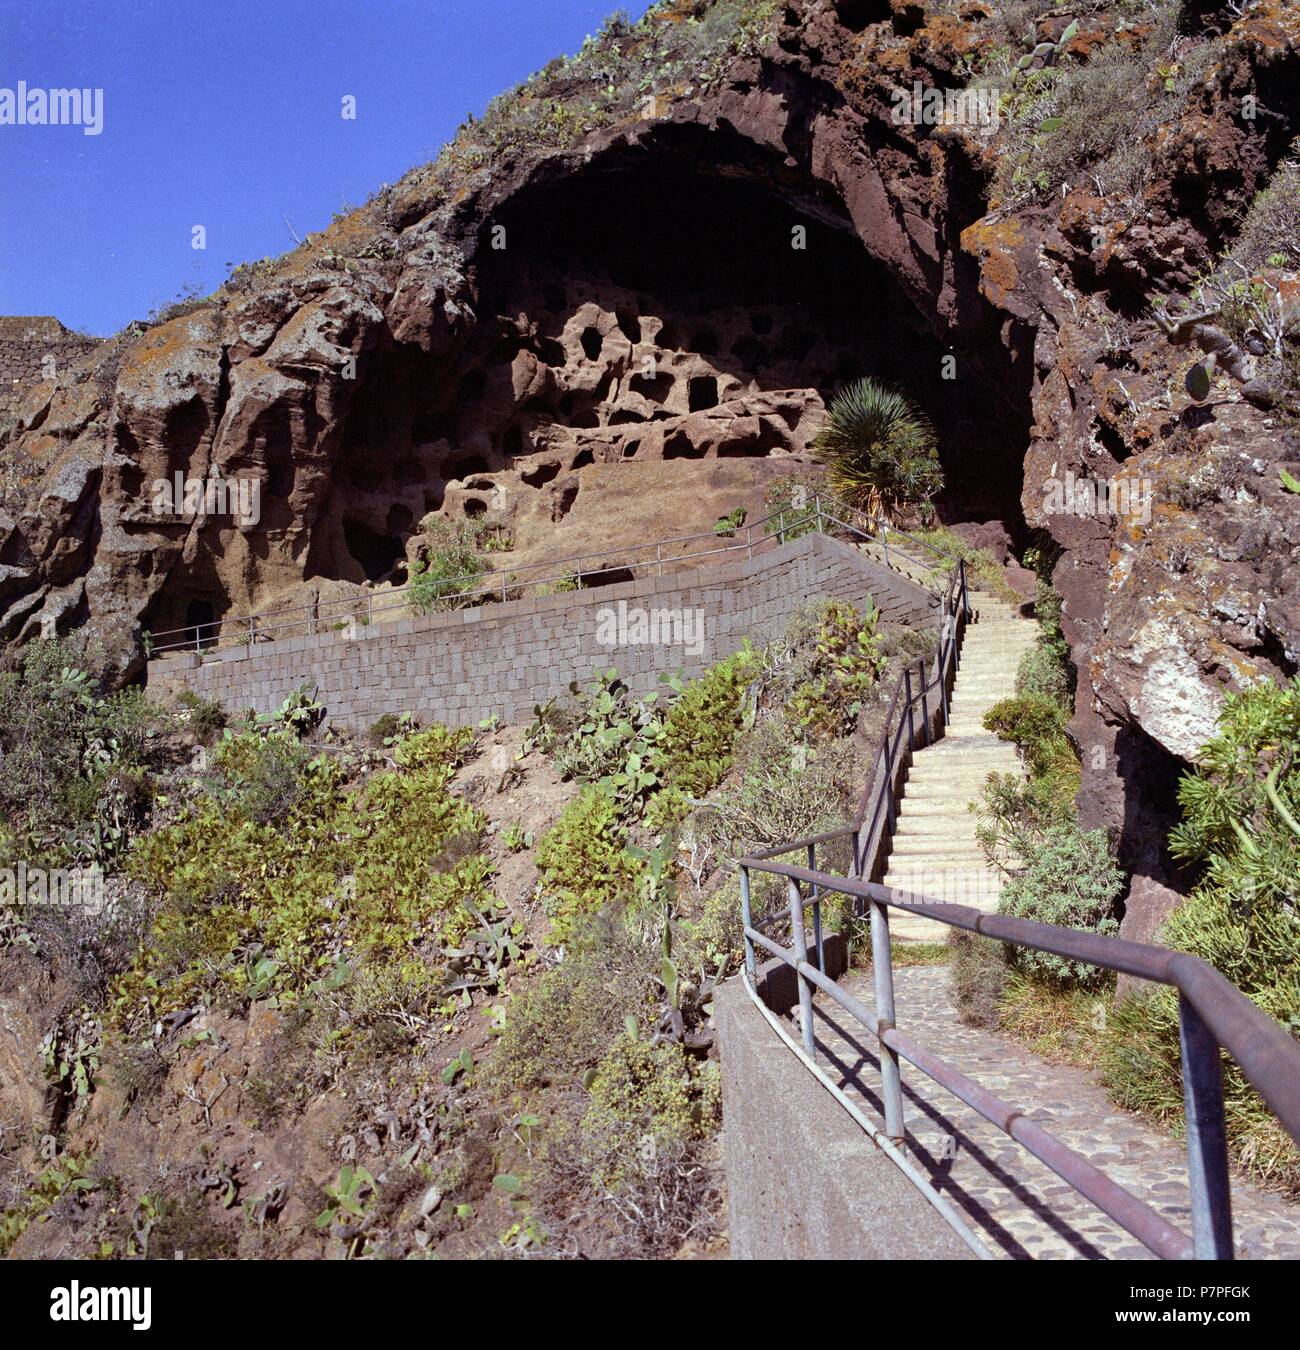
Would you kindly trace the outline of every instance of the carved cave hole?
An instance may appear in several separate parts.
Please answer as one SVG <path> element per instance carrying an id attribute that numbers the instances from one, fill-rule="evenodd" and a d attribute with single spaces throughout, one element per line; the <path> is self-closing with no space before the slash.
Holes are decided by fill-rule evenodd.
<path id="1" fill-rule="evenodd" d="M 688 405 L 691 412 L 705 410 L 717 406 L 719 401 L 717 377 L 711 376 L 695 376 L 690 379 L 688 385 Z"/>

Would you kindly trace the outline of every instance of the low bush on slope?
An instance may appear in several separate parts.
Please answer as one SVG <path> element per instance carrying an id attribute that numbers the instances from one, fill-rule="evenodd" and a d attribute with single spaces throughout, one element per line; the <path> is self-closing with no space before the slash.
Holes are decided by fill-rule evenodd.
<path id="1" fill-rule="evenodd" d="M 844 820 L 857 782 L 849 736 L 877 717 L 883 668 L 916 652 L 851 605 L 818 601 L 796 617 L 785 640 L 734 654 L 694 680 L 666 679 L 655 698 L 635 699 L 613 672 L 602 672 L 565 712 L 542 708 L 505 777 L 483 759 L 484 735 L 390 718 L 361 744 L 311 740 L 321 711 L 304 691 L 273 717 L 250 722 L 210 708 L 156 716 L 188 730 L 172 770 L 155 775 L 152 825 L 108 869 L 133 920 L 111 939 L 104 925 L 35 945 L 47 959 L 95 954 L 95 972 L 52 1024 L 44 1054 L 62 1108 L 59 1138 L 74 1194 L 53 1174 L 0 1185 L 0 1240 L 31 1256 L 58 1206 L 77 1213 L 77 1240 L 103 1252 L 141 1256 L 176 1234 L 207 1254 L 408 1255 L 446 1240 L 476 1252 L 667 1256 L 714 1233 L 720 1212 L 712 1141 L 720 1110 L 710 1016 L 712 989 L 741 959 L 737 881 L 728 852 Z M 230 1130 L 206 1116 L 226 1074 L 247 1146 L 311 1154 L 314 1171 L 276 1180 L 219 1154 Z M 184 1168 L 155 1178 L 153 1143 L 95 1159 L 102 1109 L 133 1113 L 131 1141 L 165 1130 Z M 782 905 L 780 882 L 763 876 L 752 887 L 757 913 Z M 549 829 L 531 812 L 521 827 L 519 787 L 553 804 Z M 491 859 L 529 884 L 508 907 Z M 196 740 L 209 742 L 206 760 L 188 764 Z M 326 1180 L 316 1173 L 322 1146 L 333 1165 Z M 578 783 L 571 799 L 552 767 Z"/>
<path id="2" fill-rule="evenodd" d="M 121 852 L 149 818 L 154 773 L 166 756 L 158 738 L 166 719 L 137 689 L 107 694 L 86 670 L 95 654 L 73 639 L 31 642 L 0 676 L 0 851 L 33 866 L 67 867 L 106 862 Z"/>

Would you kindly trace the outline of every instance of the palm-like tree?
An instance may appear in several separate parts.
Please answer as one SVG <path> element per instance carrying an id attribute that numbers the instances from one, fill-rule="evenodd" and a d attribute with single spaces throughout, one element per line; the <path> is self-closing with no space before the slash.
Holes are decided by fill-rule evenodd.
<path id="1" fill-rule="evenodd" d="M 943 475 L 938 459 L 936 433 L 928 418 L 907 396 L 867 376 L 840 391 L 831 401 L 825 424 L 811 444 L 820 461 L 827 465 L 831 488 L 851 504 L 871 514 L 930 514 L 930 499 L 943 488 Z"/>

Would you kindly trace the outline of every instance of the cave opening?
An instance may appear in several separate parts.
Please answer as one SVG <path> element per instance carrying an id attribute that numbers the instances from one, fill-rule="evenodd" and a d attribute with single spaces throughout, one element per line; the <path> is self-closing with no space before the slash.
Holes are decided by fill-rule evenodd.
<path id="1" fill-rule="evenodd" d="M 196 649 L 211 647 L 217 643 L 221 624 L 230 609 L 229 599 L 215 572 L 215 565 L 210 558 L 200 562 L 196 572 L 175 577 L 175 583 L 161 591 L 141 621 L 164 648 L 186 647 Z"/>
<path id="2" fill-rule="evenodd" d="M 506 201 L 485 226 L 505 225 L 510 249 L 477 248 L 471 269 L 478 319 L 451 348 L 435 355 L 412 345 L 383 345 L 368 356 L 341 428 L 327 538 L 312 538 L 305 574 L 371 582 L 389 576 L 426 511 L 478 509 L 457 492 L 444 500 L 444 489 L 473 477 L 517 473 L 520 486 L 552 493 L 554 452 L 536 466 L 528 458 L 540 450 L 556 451 L 572 470 L 594 462 L 586 432 L 609 431 L 607 462 L 644 461 L 648 444 L 637 428 L 667 421 L 654 453 L 668 459 L 781 455 L 794 446 L 801 406 L 816 411 L 852 379 L 869 374 L 912 395 L 936 423 L 948 487 L 938 504 L 943 520 L 1000 519 L 1018 531 L 1022 457 L 1029 423 L 1027 388 L 1012 393 L 1024 415 L 1008 418 L 1005 390 L 993 391 L 965 366 L 955 383 L 942 378 L 947 347 L 884 266 L 871 258 L 840 202 L 810 183 L 799 186 L 735 135 L 682 129 L 680 145 L 611 150 L 570 175 L 538 180 Z M 802 399 L 731 433 L 720 417 L 709 451 L 680 430 L 680 418 L 735 403 L 743 420 L 746 397 L 788 390 Z M 550 501 L 552 519 L 565 515 L 571 500 Z"/>
<path id="3" fill-rule="evenodd" d="M 406 555 L 402 537 L 388 535 L 370 526 L 366 521 L 351 516 L 343 519 L 343 532 L 348 551 L 364 572 L 366 579 L 374 584 L 388 579 L 395 566 Z"/>
<path id="4" fill-rule="evenodd" d="M 943 519 L 1000 519 L 1016 532 L 1023 528 L 1020 498 L 1023 456 L 1029 434 L 1029 372 L 1015 372 L 995 390 L 965 364 L 957 380 L 946 379 L 948 346 L 883 265 L 870 256 L 841 204 L 806 184 L 802 198 L 762 176 L 733 171 L 740 165 L 753 169 L 753 147 L 736 145 L 726 174 L 716 170 L 730 156 L 725 136 L 694 144 L 685 129 L 675 150 L 611 152 L 579 174 L 539 182 L 515 195 L 492 220 L 529 245 L 504 251 L 480 248 L 477 277 L 483 313 L 517 313 L 521 304 L 537 322 L 540 343 L 560 342 L 583 296 L 611 296 L 604 304 L 630 339 L 634 327 L 648 347 L 698 354 L 716 374 L 691 376 L 669 412 L 702 411 L 722 401 L 726 376 L 751 389 L 813 389 L 827 402 L 848 382 L 867 374 L 904 390 L 920 403 L 936 426 L 948 489 L 938 505 Z M 656 403 L 669 404 L 674 385 L 661 369 L 636 369 L 626 386 Z M 559 408 L 571 425 L 594 426 L 589 403 L 573 398 Z M 551 313 L 540 300 L 563 287 L 570 305 L 567 312 Z M 583 353 L 592 358 L 598 336 L 589 324 L 579 330 Z M 691 457 L 692 452 L 669 434 L 664 457 Z M 609 413 L 599 423 L 613 426 L 631 419 Z M 664 212 L 664 201 L 682 202 L 684 209 Z"/>
<path id="5" fill-rule="evenodd" d="M 189 602 L 186 607 L 184 623 L 186 645 L 203 646 L 215 642 L 216 636 L 213 626 L 216 620 L 215 606 L 211 600 L 196 599 Z"/>

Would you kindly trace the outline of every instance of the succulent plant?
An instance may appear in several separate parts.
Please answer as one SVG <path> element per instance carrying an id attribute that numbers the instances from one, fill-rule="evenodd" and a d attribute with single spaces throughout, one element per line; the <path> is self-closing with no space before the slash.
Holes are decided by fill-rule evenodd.
<path id="1" fill-rule="evenodd" d="M 1056 64 L 1060 54 L 1078 33 L 1079 25 L 1077 20 L 1073 20 L 1066 28 L 1055 42 L 1049 41 L 1036 42 L 1031 51 L 1021 57 L 1015 68 L 1020 71 L 1045 68 Z"/>

